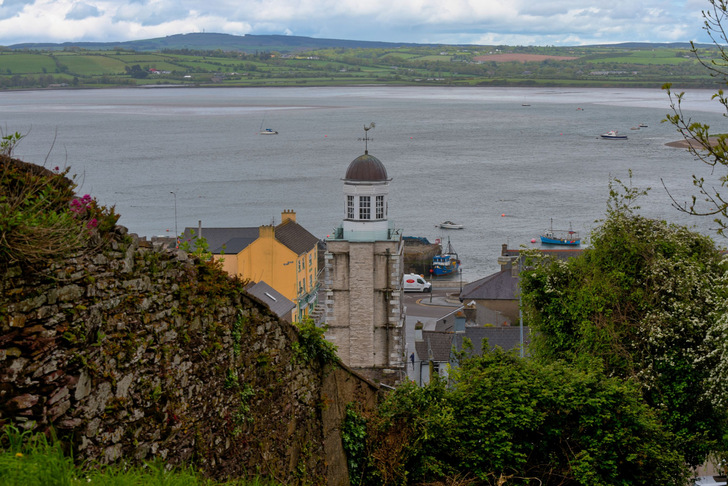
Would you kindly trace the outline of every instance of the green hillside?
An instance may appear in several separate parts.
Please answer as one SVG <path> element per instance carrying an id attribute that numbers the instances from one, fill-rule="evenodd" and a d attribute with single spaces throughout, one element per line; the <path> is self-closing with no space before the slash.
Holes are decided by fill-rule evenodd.
<path id="1" fill-rule="evenodd" d="M 471 86 L 582 86 L 659 87 L 668 81 L 679 87 L 716 88 L 715 81 L 698 62 L 687 44 L 636 44 L 566 47 L 459 46 L 362 42 L 287 36 L 235 36 L 224 34 L 187 34 L 155 39 L 119 43 L 25 44 L 0 48 L 0 89 L 128 86 L 147 85 L 234 86 L 274 86 L 378 84 Z M 699 49 L 703 58 L 717 57 L 718 53 L 708 45 Z"/>

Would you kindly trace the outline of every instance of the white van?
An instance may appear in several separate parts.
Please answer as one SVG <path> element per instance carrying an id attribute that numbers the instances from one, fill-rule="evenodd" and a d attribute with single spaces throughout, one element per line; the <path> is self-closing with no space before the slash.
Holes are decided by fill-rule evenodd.
<path id="1" fill-rule="evenodd" d="M 431 283 L 426 281 L 421 275 L 413 274 L 405 274 L 403 277 L 403 287 L 405 292 L 431 292 Z"/>

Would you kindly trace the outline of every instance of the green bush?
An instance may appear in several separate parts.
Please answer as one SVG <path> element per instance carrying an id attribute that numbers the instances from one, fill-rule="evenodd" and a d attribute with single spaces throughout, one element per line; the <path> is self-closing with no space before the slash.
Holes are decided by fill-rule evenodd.
<path id="1" fill-rule="evenodd" d="M 631 383 L 608 377 L 598 371 L 581 371 L 570 365 L 559 363 L 546 364 L 496 351 L 464 359 L 453 373 L 450 389 L 438 380 L 422 389 L 410 383 L 389 394 L 378 410 L 366 418 L 367 465 L 362 480 L 353 477 L 351 483 L 392 485 L 423 484 L 617 485 L 665 485 L 684 486 L 687 468 L 672 442 L 673 436 L 664 430 L 651 409 L 642 402 L 638 388 Z"/>

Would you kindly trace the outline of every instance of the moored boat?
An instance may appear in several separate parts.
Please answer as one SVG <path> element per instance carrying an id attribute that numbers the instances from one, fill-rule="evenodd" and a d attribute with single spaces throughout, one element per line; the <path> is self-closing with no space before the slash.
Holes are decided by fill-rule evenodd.
<path id="1" fill-rule="evenodd" d="M 619 135 L 617 130 L 612 130 L 602 135 L 601 134 L 601 138 L 606 139 L 621 139 L 623 140 L 629 138 L 625 135 Z"/>
<path id="2" fill-rule="evenodd" d="M 544 233 L 540 235 L 541 244 L 579 246 L 580 244 L 580 237 L 578 232 L 573 230 L 570 224 L 569 230 L 553 230 L 553 223 L 551 222 L 550 228 L 544 231 Z"/>
<path id="3" fill-rule="evenodd" d="M 463 229 L 464 225 L 452 222 L 453 221 L 445 221 L 441 223 L 440 222 L 439 227 L 445 229 Z"/>
<path id="4" fill-rule="evenodd" d="M 262 130 L 258 133 L 261 135 L 277 135 L 278 133 L 278 131 L 273 130 L 269 128 L 267 128 Z"/>
<path id="5" fill-rule="evenodd" d="M 442 253 L 433 257 L 431 272 L 433 276 L 443 276 L 452 274 L 458 271 L 460 265 L 460 261 L 457 254 L 454 250 L 448 238 L 447 248 Z"/>

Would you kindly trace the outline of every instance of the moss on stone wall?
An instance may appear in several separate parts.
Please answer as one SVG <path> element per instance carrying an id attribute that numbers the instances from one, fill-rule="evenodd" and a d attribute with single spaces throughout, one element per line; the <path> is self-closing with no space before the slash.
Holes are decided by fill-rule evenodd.
<path id="1" fill-rule="evenodd" d="M 188 256 L 185 252 L 153 245 L 116 226 L 104 245 L 75 257 L 49 261 L 43 268 L 11 264 L 0 265 L 0 423 L 37 431 L 53 428 L 72 444 L 76 460 L 90 459 L 106 463 L 122 460 L 136 462 L 160 457 L 171 465 L 193 464 L 214 479 L 264 475 L 289 484 L 347 484 L 345 473 L 328 471 L 327 464 L 341 464 L 337 427 L 346 404 L 353 399 L 373 404 L 377 388 L 342 367 L 334 366 L 339 371 L 325 373 L 320 362 L 295 359 L 294 349 L 299 337 L 297 329 L 273 315 L 267 307 L 243 291 L 243 283 L 230 277 L 213 265 Z M 350 382 L 341 393 L 330 381 L 343 373 Z"/>

